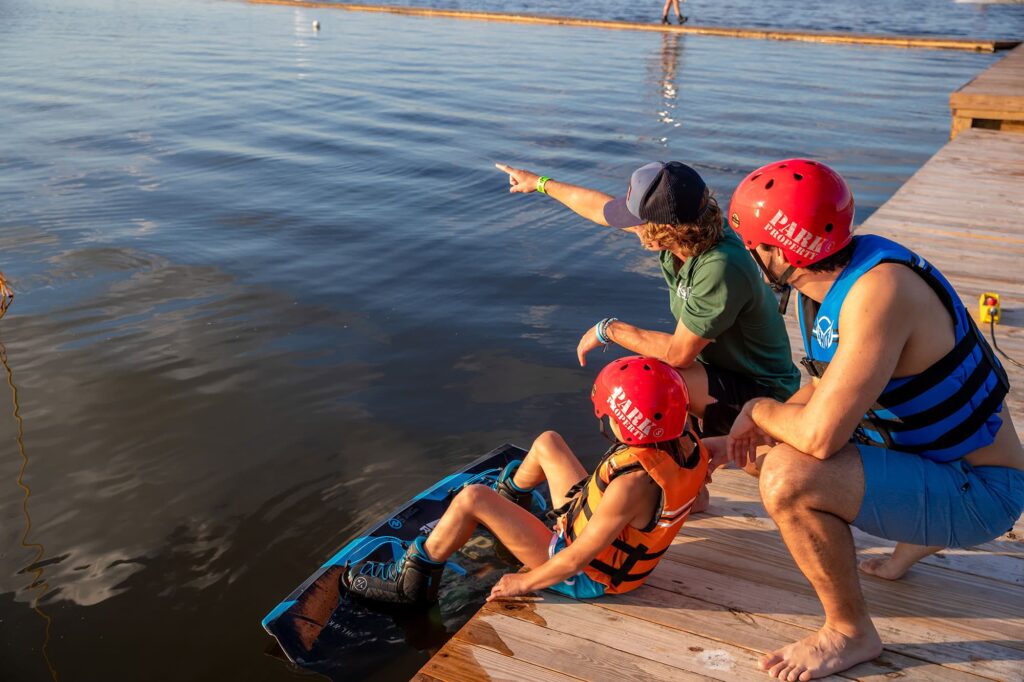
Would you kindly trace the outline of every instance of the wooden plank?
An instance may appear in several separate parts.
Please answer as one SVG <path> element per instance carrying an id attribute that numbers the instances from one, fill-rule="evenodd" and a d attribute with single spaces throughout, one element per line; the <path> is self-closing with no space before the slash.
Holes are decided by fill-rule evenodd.
<path id="1" fill-rule="evenodd" d="M 681 629 L 665 623 L 629 613 L 629 601 L 624 597 L 609 597 L 597 601 L 584 603 L 546 592 L 541 599 L 506 601 L 486 605 L 476 620 L 496 625 L 512 619 L 521 619 L 533 624 L 540 624 L 551 633 L 572 633 L 611 650 L 622 649 L 666 668 L 670 679 L 687 679 L 684 675 L 706 679 L 763 682 L 765 674 L 757 668 L 759 652 L 752 647 L 734 644 L 735 638 L 713 639 L 694 632 L 695 628 Z M 633 675 L 624 678 L 617 673 L 608 676 L 592 672 L 585 661 L 578 670 L 590 680 L 649 679 L 645 671 L 622 671 Z M 543 654 L 551 657 L 553 644 L 539 645 L 548 650 Z M 500 622 L 487 619 L 496 612 L 503 616 Z M 615 609 L 613 605 L 622 602 L 624 607 Z M 834 677 L 826 678 L 836 682 L 844 678 Z M 672 594 L 656 592 L 670 598 Z M 801 631 L 801 637 L 807 635 L 807 631 Z M 622 637 L 627 631 L 630 637 Z"/>
<path id="2" fill-rule="evenodd" d="M 1003 58 L 950 95 L 950 106 L 959 109 L 969 109 L 992 110 L 1006 109 L 1024 113 L 1024 51 L 1018 47 L 1010 52 Z"/>
<path id="3" fill-rule="evenodd" d="M 278 5 L 296 7 L 396 14 L 423 17 L 438 17 L 467 20 L 546 25 L 573 26 L 606 29 L 693 34 L 750 39 L 763 39 L 838 44 L 866 45 L 926 49 L 945 49 L 978 52 L 993 52 L 1017 47 L 1021 41 L 952 37 L 861 34 L 842 32 L 805 31 L 762 28 L 690 25 L 685 26 L 556 16 L 410 7 L 323 2 L 310 0 L 246 0 L 251 4 Z"/>
<path id="4" fill-rule="evenodd" d="M 671 589 L 663 589 L 649 585 L 623 596 L 597 602 L 599 606 L 620 613 L 650 620 L 664 626 L 691 632 L 717 640 L 736 643 L 763 653 L 774 651 L 811 633 L 820 625 L 820 620 L 808 619 L 805 625 L 790 624 L 763 614 L 753 613 L 681 594 Z M 845 679 L 870 680 L 891 679 L 896 673 L 908 682 L 941 679 L 968 682 L 982 679 L 975 675 L 887 650 L 879 657 L 838 674 Z"/>
<path id="5" fill-rule="evenodd" d="M 744 560 L 732 561 L 727 565 L 707 564 L 699 560 L 688 563 L 662 561 L 643 589 L 657 588 L 730 609 L 738 620 L 764 618 L 812 630 L 818 629 L 824 621 L 820 603 L 810 590 L 796 591 L 776 585 L 748 569 L 759 560 L 748 552 Z M 1021 682 L 1024 678 L 1024 657 L 1020 650 L 1005 646 L 1005 638 L 994 638 L 974 631 L 955 618 L 926 618 L 918 616 L 873 613 L 873 620 L 882 638 L 887 652 L 937 664 L 962 672 L 998 680 Z M 737 635 L 750 633 L 749 629 L 738 629 Z M 661 599 L 665 596 L 657 593 L 652 599 Z M 932 679 L 944 679 L 940 674 Z"/>
<path id="6" fill-rule="evenodd" d="M 1024 51 L 1017 47 L 1001 60 L 990 67 L 950 95 L 949 104 L 952 114 L 951 139 L 955 139 L 968 130 L 981 127 L 999 130 L 1024 130 Z"/>
<path id="7" fill-rule="evenodd" d="M 581 678 L 563 674 L 498 653 L 489 648 L 470 645 L 458 638 L 453 638 L 428 661 L 413 679 L 432 680 L 440 680 L 444 682 L 479 682 L 484 679 L 493 682 L 522 682 L 526 680 L 541 682 L 576 682 Z"/>
<path id="8" fill-rule="evenodd" d="M 593 605 L 547 594 L 539 598 L 487 604 L 456 636 L 477 646 L 485 646 L 509 656 L 593 682 L 607 682 L 656 680 L 746 680 L 750 682 L 763 682 L 763 674 L 752 663 L 756 657 L 754 652 L 720 644 L 712 640 L 656 626 L 646 621 L 616 614 Z M 720 652 L 716 657 L 701 654 L 708 651 Z"/>
<path id="9" fill-rule="evenodd" d="M 924 566 L 896 582 L 865 576 L 860 583 L 874 615 L 909 616 L 938 620 L 955 619 L 959 626 L 990 639 L 1008 641 L 1006 646 L 1024 651 L 1024 589 L 974 576 L 965 576 L 952 571 L 940 572 Z M 707 567 L 727 573 L 737 572 L 736 565 L 743 566 L 743 573 L 752 579 L 800 594 L 813 596 L 813 591 L 798 570 L 779 536 L 775 533 L 740 527 L 727 519 L 699 519 L 684 527 L 683 533 L 665 555 L 666 560 Z M 757 559 L 751 558 L 755 547 Z"/>

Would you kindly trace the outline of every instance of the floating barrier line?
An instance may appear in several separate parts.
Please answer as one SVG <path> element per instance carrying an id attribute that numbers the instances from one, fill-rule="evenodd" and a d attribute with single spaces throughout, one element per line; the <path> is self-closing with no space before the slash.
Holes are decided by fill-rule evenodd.
<path id="1" fill-rule="evenodd" d="M 957 50 L 977 52 L 992 52 L 1015 48 L 1022 41 L 947 37 L 884 35 L 781 30 L 777 29 L 689 25 L 673 25 L 539 15 L 409 7 L 322 2 L 311 0 L 245 0 L 251 4 L 266 4 L 309 8 L 384 13 L 428 17 L 442 17 L 469 20 L 532 24 L 575 26 L 620 30 L 647 31 L 743 38 L 797 41 L 821 43 L 870 45 L 894 47 Z"/>

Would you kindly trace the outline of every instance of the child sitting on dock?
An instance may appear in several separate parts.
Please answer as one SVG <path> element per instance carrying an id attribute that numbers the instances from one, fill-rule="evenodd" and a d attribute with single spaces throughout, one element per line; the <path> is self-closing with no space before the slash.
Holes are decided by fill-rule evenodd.
<path id="1" fill-rule="evenodd" d="M 649 576 L 681 527 L 709 473 L 709 450 L 687 427 L 688 394 L 685 385 L 676 370 L 657 359 L 633 356 L 610 362 L 598 376 L 591 395 L 604 434 L 604 420 L 607 416 L 615 443 L 589 476 L 563 439 L 553 431 L 538 436 L 522 463 L 509 464 L 494 487 L 472 485 L 460 490 L 429 536 L 418 537 L 400 561 L 384 563 L 367 561 L 350 568 L 342 580 L 350 592 L 367 600 L 398 604 L 430 604 L 436 600 L 446 560 L 469 540 L 480 524 L 484 526 L 530 570 L 526 573 L 508 573 L 495 585 L 488 599 L 517 596 L 547 588 L 574 598 L 592 598 L 635 590 Z M 546 480 L 558 519 L 554 532 L 528 511 L 533 490 Z"/>

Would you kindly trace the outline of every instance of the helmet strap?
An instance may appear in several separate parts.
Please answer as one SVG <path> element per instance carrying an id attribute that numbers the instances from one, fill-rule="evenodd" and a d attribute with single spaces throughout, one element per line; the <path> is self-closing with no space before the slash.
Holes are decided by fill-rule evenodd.
<path id="1" fill-rule="evenodd" d="M 790 265 L 778 278 L 769 270 L 756 249 L 749 249 L 749 252 L 764 275 L 771 289 L 777 294 L 779 294 L 779 313 L 784 315 L 788 307 L 789 298 L 791 293 L 791 285 L 787 284 L 789 279 L 795 270 L 795 266 Z"/>
<path id="2" fill-rule="evenodd" d="M 599 429 L 602 436 L 607 440 L 615 445 L 622 444 L 614 435 L 606 423 L 606 417 L 599 418 Z"/>

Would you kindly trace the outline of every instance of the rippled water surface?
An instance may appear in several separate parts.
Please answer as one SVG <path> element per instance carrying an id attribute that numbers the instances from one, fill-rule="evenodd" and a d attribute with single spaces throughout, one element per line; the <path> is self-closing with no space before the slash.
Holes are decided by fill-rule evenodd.
<path id="1" fill-rule="evenodd" d="M 505 440 L 525 444 L 540 430 L 558 427 L 591 463 L 602 448 L 587 402 L 595 367 L 577 368 L 573 349 L 583 330 L 605 315 L 668 329 L 670 316 L 655 262 L 631 237 L 590 227 L 541 196 L 510 196 L 494 161 L 508 161 L 617 193 L 634 167 L 650 159 L 680 158 L 697 166 L 724 198 L 750 168 L 786 155 L 810 155 L 836 165 L 853 183 L 863 220 L 947 139 L 947 94 L 993 61 L 992 56 L 657 35 L 410 18 L 189 0 L 5 0 L 0 11 L 0 262 L 19 295 L 0 328 L 4 381 L 0 428 L 0 678 L 6 680 L 285 680 L 300 674 L 269 655 L 259 619 L 347 537 L 449 471 Z M 427 655 L 411 648 L 380 677 L 403 680 Z"/>

